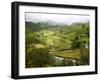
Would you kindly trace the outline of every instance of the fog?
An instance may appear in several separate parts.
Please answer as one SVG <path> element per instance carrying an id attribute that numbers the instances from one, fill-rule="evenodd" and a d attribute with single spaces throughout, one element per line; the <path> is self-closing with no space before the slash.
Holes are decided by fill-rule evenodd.
<path id="1" fill-rule="evenodd" d="M 71 14 L 52 14 L 48 13 L 50 14 L 46 13 L 25 13 L 25 21 L 32 22 L 46 22 L 50 21 L 51 22 L 55 22 L 56 24 L 60 24 L 58 23 L 63 24 L 71 24 L 77 22 L 83 22 L 84 23 L 89 21 L 90 20 L 90 16 L 88 15 L 79 15 L 75 14 L 77 15 L 73 14 L 75 15 Z"/>

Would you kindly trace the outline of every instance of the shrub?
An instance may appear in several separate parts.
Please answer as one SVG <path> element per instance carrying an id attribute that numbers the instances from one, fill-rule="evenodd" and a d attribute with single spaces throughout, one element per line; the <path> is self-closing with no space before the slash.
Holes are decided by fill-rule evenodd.
<path id="1" fill-rule="evenodd" d="M 30 67 L 28 68 L 33 67 L 41 67 L 52 66 L 53 62 L 54 64 L 54 59 L 52 55 L 48 53 L 50 52 L 49 51 L 48 48 L 43 47 L 45 48 L 34 48 L 36 47 L 28 49 L 27 53 L 26 54 L 26 68 Z"/>

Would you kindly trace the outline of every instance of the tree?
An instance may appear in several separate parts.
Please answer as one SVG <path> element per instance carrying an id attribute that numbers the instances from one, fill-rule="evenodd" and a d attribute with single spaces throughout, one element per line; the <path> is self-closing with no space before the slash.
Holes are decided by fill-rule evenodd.
<path id="1" fill-rule="evenodd" d="M 26 56 L 27 54 L 26 59 L 26 66 L 29 67 L 41 67 L 52 66 L 53 62 L 54 64 L 54 59 L 52 55 L 50 53 L 49 55 L 49 50 L 46 48 L 30 48 L 27 53 Z M 30 62 L 31 62 L 31 63 L 30 64 Z"/>
<path id="2" fill-rule="evenodd" d="M 88 29 L 88 26 L 86 26 L 86 24 L 82 24 L 81 28 L 79 30 L 77 30 L 77 32 L 75 32 L 76 34 L 75 34 L 76 35 L 71 44 L 73 49 L 74 48 L 74 49 L 80 49 L 80 64 L 86 64 L 87 61 L 87 64 L 88 64 L 88 60 L 90 59 L 88 58 L 89 53 L 88 52 L 83 52 L 87 50 L 84 50 L 85 49 L 85 45 L 90 42 L 88 40 L 89 39 L 89 29 Z M 87 49 L 88 50 L 88 49 Z M 86 60 L 86 61 L 85 61 Z"/>
<path id="3" fill-rule="evenodd" d="M 71 47 L 75 49 L 76 48 L 80 48 L 81 44 L 81 42 L 78 36 L 76 36 L 73 41 L 71 45 L 73 46 Z"/>

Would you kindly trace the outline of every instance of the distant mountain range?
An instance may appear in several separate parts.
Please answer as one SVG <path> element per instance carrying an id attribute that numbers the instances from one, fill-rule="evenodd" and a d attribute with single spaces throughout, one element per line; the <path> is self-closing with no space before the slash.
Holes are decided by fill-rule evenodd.
<path id="1" fill-rule="evenodd" d="M 60 22 L 59 24 L 59 22 L 55 22 L 50 20 L 43 22 L 30 22 L 33 23 L 41 24 L 42 27 L 42 25 L 45 26 L 43 25 L 50 26 L 64 26 L 68 25 Z M 25 21 L 28 22 L 30 21 Z"/>

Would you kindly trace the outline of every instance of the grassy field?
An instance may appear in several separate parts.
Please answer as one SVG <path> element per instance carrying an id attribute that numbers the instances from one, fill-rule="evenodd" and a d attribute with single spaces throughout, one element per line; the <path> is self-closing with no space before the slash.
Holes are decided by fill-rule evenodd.
<path id="1" fill-rule="evenodd" d="M 78 48 L 77 50 L 73 50 L 61 51 L 56 51 L 53 53 L 51 54 L 65 58 L 69 58 L 79 60 L 80 58 L 80 50 Z"/>

